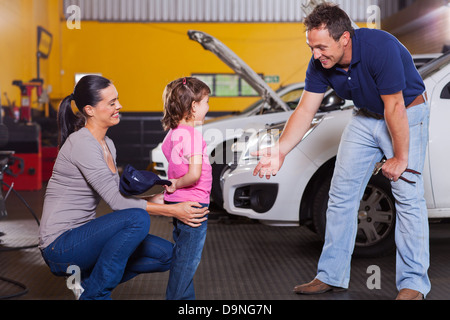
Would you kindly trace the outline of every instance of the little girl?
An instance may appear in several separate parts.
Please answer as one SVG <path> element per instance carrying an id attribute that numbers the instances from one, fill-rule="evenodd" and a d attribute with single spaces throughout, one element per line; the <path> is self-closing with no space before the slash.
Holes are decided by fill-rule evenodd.
<path id="1" fill-rule="evenodd" d="M 209 105 L 208 105 L 210 90 L 206 84 L 196 78 L 189 77 L 178 79 L 168 84 L 164 91 L 163 97 L 164 105 L 164 115 L 162 121 L 164 130 L 169 130 L 162 144 L 162 150 L 169 163 L 168 176 L 173 185 L 166 187 L 164 199 L 167 204 L 182 202 L 186 200 L 198 202 L 204 207 L 209 207 L 212 178 L 212 170 L 206 150 L 206 144 L 201 133 L 194 126 L 203 124 Z M 167 300 L 195 300 L 195 294 L 193 282 L 193 278 L 200 261 L 206 236 L 207 221 L 201 222 L 195 227 L 188 226 L 174 217 L 173 222 L 174 227 L 173 236 L 175 243 L 166 296 Z"/>

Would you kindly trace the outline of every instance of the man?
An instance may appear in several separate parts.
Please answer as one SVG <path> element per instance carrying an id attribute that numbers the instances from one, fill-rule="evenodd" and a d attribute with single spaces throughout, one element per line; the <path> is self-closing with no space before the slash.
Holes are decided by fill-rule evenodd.
<path id="1" fill-rule="evenodd" d="M 426 101 L 425 86 L 413 63 L 412 57 L 403 45 L 393 36 L 383 31 L 360 28 L 355 31 L 347 14 L 335 5 L 325 3 L 317 7 L 305 20 L 307 32 L 307 42 L 313 54 L 307 70 L 305 90 L 297 108 L 290 118 L 276 147 L 260 151 L 262 157 L 253 174 L 269 178 L 278 172 L 286 156 L 300 141 L 309 128 L 311 122 L 321 103 L 327 88 L 331 87 L 343 98 L 353 100 L 356 107 L 352 118 L 342 135 L 329 194 L 325 242 L 318 266 L 318 274 L 312 282 L 294 287 L 294 292 L 301 294 L 316 294 L 348 288 L 350 277 L 350 265 L 357 229 L 357 214 L 361 198 L 375 166 L 384 156 L 387 160 L 382 167 L 382 174 L 391 180 L 392 191 L 396 201 L 397 287 L 399 291 L 396 299 L 423 299 L 430 290 L 430 283 L 427 274 L 429 264 L 428 221 L 422 176 L 428 133 L 429 106 Z M 411 174 L 409 168 L 417 172 Z"/>

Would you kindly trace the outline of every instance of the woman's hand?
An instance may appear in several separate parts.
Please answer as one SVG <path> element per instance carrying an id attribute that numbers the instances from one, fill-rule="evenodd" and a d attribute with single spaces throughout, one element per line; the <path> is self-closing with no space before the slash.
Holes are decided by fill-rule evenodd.
<path id="1" fill-rule="evenodd" d="M 145 200 L 149 202 L 160 204 L 164 204 L 164 195 L 163 193 L 159 193 L 159 194 L 154 195 L 143 198 Z"/>
<path id="2" fill-rule="evenodd" d="M 149 214 L 154 215 L 170 217 L 176 218 L 186 224 L 192 227 L 199 227 L 201 223 L 207 220 L 207 217 L 205 217 L 209 212 L 208 208 L 201 205 L 197 202 L 183 202 L 172 204 L 163 204 L 159 202 L 151 201 L 147 201 L 147 205 L 146 210 Z"/>
<path id="3" fill-rule="evenodd" d="M 174 214 L 173 216 L 184 223 L 192 227 L 200 227 L 201 223 L 207 220 L 207 217 L 205 217 L 209 212 L 208 207 L 202 207 L 199 203 L 195 202 L 181 202 L 183 203 L 172 204 L 175 210 Z"/>

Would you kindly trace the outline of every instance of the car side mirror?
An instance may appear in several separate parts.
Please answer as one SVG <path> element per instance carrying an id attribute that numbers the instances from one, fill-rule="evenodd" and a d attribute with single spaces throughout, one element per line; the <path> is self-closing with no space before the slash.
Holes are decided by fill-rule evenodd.
<path id="1" fill-rule="evenodd" d="M 334 92 L 324 98 L 321 105 L 319 109 L 322 111 L 328 111 L 337 110 L 341 108 L 345 103 L 345 100 L 341 98 Z"/>

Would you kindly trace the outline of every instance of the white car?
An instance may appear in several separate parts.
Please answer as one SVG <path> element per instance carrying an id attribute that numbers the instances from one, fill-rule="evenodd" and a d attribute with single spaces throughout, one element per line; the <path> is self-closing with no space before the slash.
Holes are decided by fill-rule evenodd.
<path id="1" fill-rule="evenodd" d="M 269 125 L 287 120 L 297 105 L 303 91 L 304 83 L 294 83 L 281 88 L 275 92 L 263 81 L 261 77 L 224 44 L 212 36 L 200 31 L 191 30 L 187 33 L 190 39 L 197 42 L 205 48 L 213 53 L 249 84 L 262 98 L 238 114 L 216 118 L 206 121 L 204 125 L 198 128 L 203 134 L 212 166 L 213 176 L 212 199 L 217 205 L 222 206 L 223 202 L 223 177 L 236 160 L 230 147 L 240 138 L 245 139 L 248 135 Z M 167 178 L 168 163 L 161 149 L 161 143 L 151 151 L 153 170 L 162 178 Z M 323 103 L 321 110 L 340 109 L 352 105 L 351 101 L 344 101 L 331 92 Z M 414 58 L 417 67 L 436 56 L 434 55 L 421 55 Z"/>
<path id="2" fill-rule="evenodd" d="M 294 83 L 281 88 L 275 93 L 258 75 L 223 44 L 218 40 L 211 36 L 199 31 L 189 31 L 188 34 L 191 39 L 197 41 L 206 49 L 214 53 L 252 86 L 258 92 L 262 99 L 253 104 L 240 113 L 208 120 L 198 129 L 202 132 L 207 145 L 207 151 L 210 157 L 213 173 L 213 180 L 212 197 L 214 202 L 222 206 L 222 195 L 221 178 L 229 163 L 233 161 L 233 154 L 231 147 L 247 129 L 257 130 L 264 129 L 266 125 L 287 120 L 294 110 L 303 91 L 304 83 Z M 162 178 L 167 178 L 168 163 L 162 152 L 161 143 L 151 151 L 151 157 L 153 164 L 153 170 Z"/>
<path id="3" fill-rule="evenodd" d="M 251 151 L 269 145 L 276 141 L 285 123 L 270 126 L 260 132 L 254 133 L 244 141 L 237 142 L 234 147 L 236 154 L 239 158 L 238 164 L 233 166 L 225 173 L 223 189 L 224 207 L 228 213 L 247 217 L 274 225 L 306 225 L 323 237 L 325 228 L 325 214 L 327 206 L 329 188 L 340 138 L 342 133 L 352 114 L 352 108 L 342 107 L 332 111 L 318 112 L 309 132 L 287 157 L 281 169 L 277 175 L 268 180 L 253 176 L 253 171 L 259 159 L 251 155 Z M 450 51 L 443 55 L 420 68 L 419 71 L 425 83 L 431 108 L 428 150 L 423 174 L 426 200 L 430 219 L 450 218 L 450 171 L 448 167 L 448 158 L 450 154 L 450 63 Z M 363 256 L 376 256 L 385 254 L 394 250 L 395 201 L 391 193 L 389 181 L 380 173 L 370 180 L 361 202 L 358 217 L 358 230 L 354 255 Z"/>

